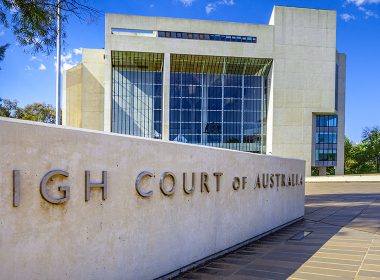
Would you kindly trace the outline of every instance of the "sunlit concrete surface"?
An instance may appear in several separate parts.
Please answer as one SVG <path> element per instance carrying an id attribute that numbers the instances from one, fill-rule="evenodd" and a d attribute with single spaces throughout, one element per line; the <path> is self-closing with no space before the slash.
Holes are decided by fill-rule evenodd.
<path id="1" fill-rule="evenodd" d="M 306 184 L 305 219 L 248 245 L 236 251 L 209 263 L 180 277 L 182 279 L 318 279 L 380 279 L 380 183 L 338 183 Z M 293 236 L 297 239 L 300 232 L 312 232 L 302 240 L 291 240 Z"/>
<path id="2" fill-rule="evenodd" d="M 43 279 L 66 280 L 150 280 L 170 273 L 299 219 L 304 215 L 304 161 L 172 142 L 80 129 L 73 129 L 38 123 L 4 118 L 0 118 L 0 280 L 38 280 Z"/>
<path id="3" fill-rule="evenodd" d="M 358 175 L 341 175 L 321 176 L 316 176 L 306 177 L 306 182 L 309 183 L 336 183 L 347 182 L 351 183 L 358 182 L 380 182 L 380 174 L 360 174 Z"/>

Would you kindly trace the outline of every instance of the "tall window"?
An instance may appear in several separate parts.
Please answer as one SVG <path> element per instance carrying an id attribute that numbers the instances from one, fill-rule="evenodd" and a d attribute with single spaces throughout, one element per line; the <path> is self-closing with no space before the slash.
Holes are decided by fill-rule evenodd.
<path id="1" fill-rule="evenodd" d="M 161 138 L 162 108 L 162 76 L 163 54 L 151 53 L 125 52 L 112 52 L 112 132 L 152 138 Z"/>
<path id="2" fill-rule="evenodd" d="M 195 56 L 174 55 L 171 62 L 170 111 L 170 140 L 175 141 L 219 147 L 259 153 L 265 151 L 266 119 L 266 78 L 263 71 L 259 73 L 260 65 L 255 68 L 250 65 L 258 62 L 245 59 L 237 59 L 230 63 L 224 58 Z"/>
<path id="3" fill-rule="evenodd" d="M 316 145 L 316 155 L 315 160 L 317 166 L 336 166 L 337 156 L 337 115 L 316 115 L 316 134 L 315 132 L 316 140 L 315 138 Z"/>

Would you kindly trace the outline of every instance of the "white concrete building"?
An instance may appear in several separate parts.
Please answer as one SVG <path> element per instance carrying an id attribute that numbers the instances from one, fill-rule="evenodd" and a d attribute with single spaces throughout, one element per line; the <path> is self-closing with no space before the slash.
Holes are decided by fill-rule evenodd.
<path id="1" fill-rule="evenodd" d="M 65 73 L 63 120 L 64 125 L 95 129 L 173 141 L 177 141 L 302 159 L 306 160 L 306 175 L 310 175 L 312 167 L 318 167 L 323 174 L 328 166 L 334 166 L 336 174 L 344 173 L 345 84 L 345 55 L 336 51 L 336 11 L 281 7 L 275 6 L 268 25 L 109 14 L 106 15 L 105 50 L 83 50 L 83 62 Z"/>

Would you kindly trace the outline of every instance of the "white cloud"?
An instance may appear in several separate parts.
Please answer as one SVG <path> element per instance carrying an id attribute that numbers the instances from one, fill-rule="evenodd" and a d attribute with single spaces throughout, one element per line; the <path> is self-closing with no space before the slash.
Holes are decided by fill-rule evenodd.
<path id="1" fill-rule="evenodd" d="M 30 71 L 33 69 L 28 65 L 27 64 L 24 70 L 26 71 Z"/>
<path id="2" fill-rule="evenodd" d="M 41 62 L 43 60 L 35 56 L 33 56 L 28 60 L 33 61 L 37 61 Z"/>
<path id="3" fill-rule="evenodd" d="M 215 2 L 209 3 L 205 6 L 205 10 L 207 14 L 209 14 L 213 12 L 217 9 L 218 6 L 223 5 L 231 6 L 235 4 L 234 0 L 220 0 Z"/>
<path id="4" fill-rule="evenodd" d="M 234 5 L 235 4 L 234 0 L 223 0 L 218 2 L 221 2 L 227 5 Z"/>
<path id="5" fill-rule="evenodd" d="M 76 64 L 64 63 L 62 65 L 62 70 L 66 71 L 67 70 L 75 66 L 76 66 Z"/>
<path id="6" fill-rule="evenodd" d="M 380 0 L 346 0 L 345 4 L 353 4 L 359 7 L 360 6 L 368 4 L 379 4 L 380 2 Z"/>
<path id="7" fill-rule="evenodd" d="M 38 69 L 41 71 L 42 71 L 46 70 L 46 66 L 45 65 L 41 63 Z"/>
<path id="8" fill-rule="evenodd" d="M 75 48 L 74 50 L 73 48 L 73 53 L 76 55 L 82 55 L 82 48 Z"/>
<path id="9" fill-rule="evenodd" d="M 195 0 L 178 0 L 186 7 L 188 7 L 192 5 Z"/>
<path id="10" fill-rule="evenodd" d="M 69 61 L 73 60 L 72 59 L 72 53 L 71 51 L 69 52 L 65 55 L 61 55 L 61 62 L 64 62 L 62 63 Z"/>
<path id="11" fill-rule="evenodd" d="M 374 12 L 363 7 L 358 7 L 359 10 L 363 12 L 365 16 L 364 15 L 365 19 L 367 19 L 371 17 L 378 18 L 378 15 Z"/>
<path id="12" fill-rule="evenodd" d="M 216 4 L 214 3 L 210 3 L 206 5 L 205 9 L 207 14 L 209 14 L 215 10 L 216 8 Z"/>
<path id="13" fill-rule="evenodd" d="M 61 71 L 65 71 L 75 66 L 80 63 L 80 57 L 82 54 L 82 48 L 75 48 L 71 50 L 70 50 L 66 53 L 61 55 Z M 54 62 L 54 65 L 56 69 L 56 62 Z M 53 58 L 56 60 L 56 57 Z"/>
<path id="14" fill-rule="evenodd" d="M 341 19 L 346 22 L 353 20 L 355 20 L 355 16 L 351 14 L 343 13 L 345 14 L 340 14 Z"/>
<path id="15" fill-rule="evenodd" d="M 365 18 L 373 17 L 375 18 L 379 18 L 378 14 L 377 14 L 372 11 L 368 10 L 366 11 L 365 12 Z"/>

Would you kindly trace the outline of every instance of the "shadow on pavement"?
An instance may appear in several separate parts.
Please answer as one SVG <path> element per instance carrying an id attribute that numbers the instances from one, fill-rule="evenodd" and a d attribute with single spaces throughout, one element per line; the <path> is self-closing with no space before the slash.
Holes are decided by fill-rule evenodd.
<path id="1" fill-rule="evenodd" d="M 296 223 L 223 256 L 191 271 L 181 275 L 176 279 L 286 279 L 290 278 L 297 279 L 367 279 L 367 277 L 374 277 L 380 279 L 380 184 L 361 184 L 360 188 L 354 184 L 341 184 L 331 185 L 309 184 L 307 188 L 305 202 L 305 219 Z M 310 234 L 302 238 L 306 233 Z"/>

